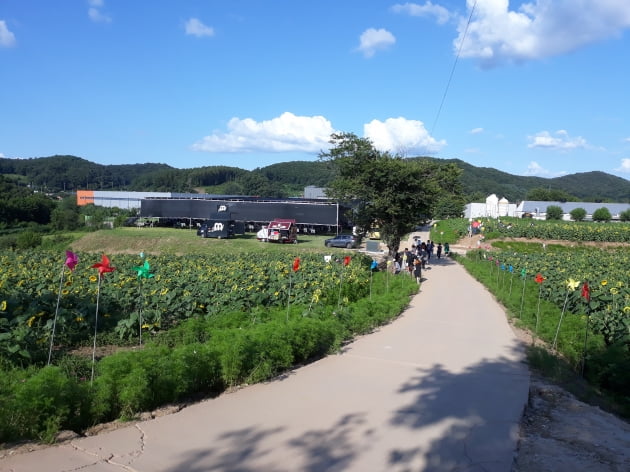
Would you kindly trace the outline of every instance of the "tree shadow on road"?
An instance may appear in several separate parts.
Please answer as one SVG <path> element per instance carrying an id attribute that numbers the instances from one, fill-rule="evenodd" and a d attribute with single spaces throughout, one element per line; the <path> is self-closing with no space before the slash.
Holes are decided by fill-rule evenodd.
<path id="1" fill-rule="evenodd" d="M 408 449 L 392 449 L 389 455 L 389 462 L 394 470 L 418 470 L 409 467 L 419 463 L 425 464 L 423 470 L 432 472 L 510 470 L 517 439 L 518 424 L 527 399 L 529 376 L 527 368 L 520 362 L 508 359 L 499 359 L 479 363 L 460 372 L 449 372 L 439 364 L 427 369 L 418 369 L 418 374 L 403 385 L 398 392 L 405 395 L 412 394 L 412 401 L 394 412 L 390 422 L 397 427 L 408 428 L 411 435 L 416 432 L 424 438 L 428 435 L 431 439 L 424 445 Z"/>
<path id="2" fill-rule="evenodd" d="M 371 422 L 370 412 L 353 412 L 343 415 L 326 427 L 308 430 L 293 437 L 286 437 L 286 428 L 282 426 L 270 428 L 254 427 L 231 431 L 215 437 L 208 436 L 208 449 L 187 452 L 184 459 L 170 471 L 274 472 L 298 470 L 308 472 L 339 472 L 356 469 L 359 459 L 366 451 L 382 447 L 378 438 L 387 437 L 387 429 L 407 431 L 402 447 L 384 447 L 383 455 L 388 471 L 472 472 L 510 470 L 516 445 L 518 425 L 527 397 L 529 378 L 528 369 L 520 362 L 506 358 L 480 362 L 459 372 L 448 371 L 440 364 L 427 368 L 418 368 L 415 374 L 397 388 L 395 394 L 404 396 L 402 406 L 392 409 L 387 424 Z M 286 463 L 278 463 L 278 450 L 285 456 Z M 299 465 L 291 462 L 291 458 L 299 461 Z"/>
<path id="3" fill-rule="evenodd" d="M 290 462 L 279 465 L 267 462 L 265 458 L 271 451 L 270 447 L 263 442 L 283 432 L 283 428 L 264 429 L 255 427 L 232 431 L 221 435 L 212 440 L 212 447 L 187 453 L 184 459 L 169 471 L 204 472 L 218 471 L 225 472 L 274 472 L 298 470 L 306 472 L 330 472 L 346 470 L 358 453 L 358 446 L 350 439 L 358 429 L 365 428 L 365 414 L 354 413 L 345 415 L 328 428 L 307 431 L 283 443 L 282 448 L 290 458 L 296 451 L 305 462 L 297 469 Z M 363 431 L 363 435 L 369 435 L 370 431 Z"/>

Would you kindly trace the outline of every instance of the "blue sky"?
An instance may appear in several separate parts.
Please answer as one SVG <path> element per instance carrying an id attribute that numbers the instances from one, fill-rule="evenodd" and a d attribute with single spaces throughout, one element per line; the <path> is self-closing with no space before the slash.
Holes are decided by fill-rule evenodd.
<path id="1" fill-rule="evenodd" d="M 69 153 L 100 164 L 165 163 L 177 168 L 223 165 L 252 169 L 280 162 L 317 159 L 333 132 L 350 132 L 370 138 L 377 148 L 406 156 L 426 155 L 441 158 L 458 158 L 476 166 L 493 167 L 513 174 L 549 177 L 598 170 L 630 179 L 630 2 L 618 0 L 534 0 L 527 2 L 500 0 L 441 0 L 411 3 L 375 0 L 150 0 L 0 0 L 0 157 L 27 158 Z"/>

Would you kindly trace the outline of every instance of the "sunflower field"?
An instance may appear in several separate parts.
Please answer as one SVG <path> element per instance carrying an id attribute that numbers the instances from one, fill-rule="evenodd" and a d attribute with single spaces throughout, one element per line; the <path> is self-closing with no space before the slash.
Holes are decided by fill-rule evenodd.
<path id="1" fill-rule="evenodd" d="M 487 286 L 508 309 L 517 324 L 525 327 L 538 337 L 546 341 L 551 348 L 571 364 L 575 371 L 584 374 L 591 384 L 612 394 L 627 410 L 626 414 L 630 414 L 630 331 L 630 251 L 624 248 L 605 249 L 582 247 L 556 247 L 544 250 L 539 245 L 518 243 L 519 251 L 510 249 L 486 251 L 482 250 L 470 251 L 462 261 L 469 271 Z"/>
<path id="2" fill-rule="evenodd" d="M 140 412 L 195 395 L 213 395 L 231 386 L 265 380 L 296 366 L 335 351 L 341 343 L 391 320 L 402 312 L 419 286 L 410 277 L 392 277 L 365 254 L 340 252 L 338 257 L 316 253 L 240 253 L 179 256 L 172 255 L 118 254 L 111 256 L 66 251 L 66 255 L 36 250 L 3 253 L 0 262 L 0 442 L 21 439 L 53 440 L 61 428 L 79 432 L 94 424 L 119 418 L 131 418 Z"/>

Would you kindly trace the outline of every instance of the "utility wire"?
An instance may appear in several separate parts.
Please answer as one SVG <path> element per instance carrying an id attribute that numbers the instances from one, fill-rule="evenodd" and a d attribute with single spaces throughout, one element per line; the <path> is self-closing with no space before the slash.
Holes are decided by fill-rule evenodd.
<path id="1" fill-rule="evenodd" d="M 431 130 L 430 135 L 433 136 L 436 125 L 441 114 L 442 109 L 450 86 L 456 67 L 459 58 L 461 53 L 474 12 L 477 4 L 477 0 L 475 1 L 471 10 L 461 42 L 447 82 L 447 84 L 443 95 L 433 124 Z"/>

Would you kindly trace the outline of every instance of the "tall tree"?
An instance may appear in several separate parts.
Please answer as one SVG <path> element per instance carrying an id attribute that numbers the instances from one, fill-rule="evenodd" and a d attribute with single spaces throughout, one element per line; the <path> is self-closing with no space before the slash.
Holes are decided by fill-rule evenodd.
<path id="1" fill-rule="evenodd" d="M 331 135 L 331 150 L 320 154 L 320 159 L 329 162 L 335 170 L 336 177 L 326 190 L 328 196 L 352 207 L 351 219 L 362 231 L 368 231 L 377 225 L 380 229 L 381 235 L 391 254 L 398 251 L 402 237 L 425 219 L 430 218 L 439 199 L 450 192 L 461 192 L 459 184 L 460 172 L 455 166 L 448 169 L 436 162 L 409 160 L 376 149 L 369 139 L 358 137 L 352 133 L 341 133 Z"/>

